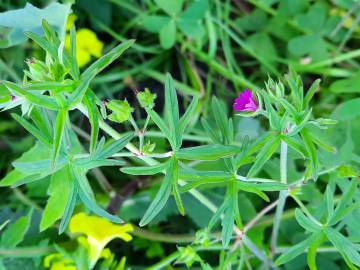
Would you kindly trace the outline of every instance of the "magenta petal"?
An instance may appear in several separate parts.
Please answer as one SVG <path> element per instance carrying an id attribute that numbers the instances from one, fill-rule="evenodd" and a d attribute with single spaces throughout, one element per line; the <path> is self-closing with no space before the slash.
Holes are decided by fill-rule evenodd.
<path id="1" fill-rule="evenodd" d="M 245 89 L 243 92 L 239 93 L 238 98 L 237 97 L 234 101 L 233 108 L 235 111 L 256 111 L 257 109 L 257 105 L 254 99 L 253 98 L 251 91 L 249 89 Z"/>

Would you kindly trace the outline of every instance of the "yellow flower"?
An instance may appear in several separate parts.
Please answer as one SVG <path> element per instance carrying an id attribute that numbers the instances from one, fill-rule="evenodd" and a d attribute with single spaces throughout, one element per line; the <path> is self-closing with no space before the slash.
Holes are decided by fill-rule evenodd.
<path id="1" fill-rule="evenodd" d="M 82 28 L 77 31 L 76 36 L 76 56 L 79 67 L 83 67 L 90 62 L 92 56 L 98 59 L 102 54 L 103 47 L 103 43 L 98 39 L 95 33 L 91 30 L 86 28 Z M 70 36 L 68 33 L 65 38 L 65 48 L 70 49 Z"/>
<path id="2" fill-rule="evenodd" d="M 78 237 L 78 242 L 85 247 L 88 253 L 90 260 L 91 267 L 94 266 L 98 259 L 102 257 L 106 258 L 109 254 L 109 252 L 105 247 L 109 242 L 116 238 L 120 238 L 127 242 L 133 239 L 129 232 L 133 231 L 133 227 L 129 224 L 122 225 L 118 225 L 114 224 L 103 218 L 95 216 L 89 216 L 84 213 L 78 213 L 72 217 L 70 222 L 69 227 L 70 232 L 75 234 L 79 233 L 85 236 Z"/>
<path id="3" fill-rule="evenodd" d="M 45 268 L 49 268 L 51 270 L 76 270 L 75 263 L 70 259 L 64 258 L 62 254 L 58 253 L 53 253 L 55 254 L 51 254 L 45 257 L 44 262 L 44 266 Z"/>

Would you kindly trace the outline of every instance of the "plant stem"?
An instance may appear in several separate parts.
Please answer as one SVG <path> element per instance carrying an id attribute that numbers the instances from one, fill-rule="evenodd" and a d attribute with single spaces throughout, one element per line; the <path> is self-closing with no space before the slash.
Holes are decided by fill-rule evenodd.
<path id="1" fill-rule="evenodd" d="M 281 220 L 285 205 L 288 192 L 287 190 L 282 190 L 280 192 L 277 206 L 274 219 L 274 223 L 272 232 L 271 241 L 271 252 L 273 255 L 276 250 L 278 236 Z M 286 184 L 287 182 L 287 156 L 288 148 L 286 143 L 282 140 L 281 142 L 280 157 L 280 177 L 281 182 Z"/>

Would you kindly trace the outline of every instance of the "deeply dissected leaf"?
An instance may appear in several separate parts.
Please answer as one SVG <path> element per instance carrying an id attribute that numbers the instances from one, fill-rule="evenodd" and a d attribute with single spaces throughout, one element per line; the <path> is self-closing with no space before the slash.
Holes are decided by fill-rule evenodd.
<path id="1" fill-rule="evenodd" d="M 70 182 L 71 180 L 69 176 L 69 171 L 68 167 L 64 167 L 64 168 L 58 171 L 52 175 L 50 184 L 48 192 L 50 196 L 44 210 L 40 224 L 40 229 L 41 231 L 46 229 L 59 219 L 61 218 L 65 210 L 66 205 L 69 198 L 69 193 L 71 185 Z"/>
<path id="2" fill-rule="evenodd" d="M 163 180 L 160 188 L 154 199 L 148 208 L 141 220 L 139 224 L 140 226 L 144 226 L 151 222 L 154 218 L 161 210 L 165 205 L 171 193 L 172 187 L 174 180 L 177 176 L 177 161 L 173 156 L 170 161 L 169 166 L 166 171 L 166 174 Z"/>

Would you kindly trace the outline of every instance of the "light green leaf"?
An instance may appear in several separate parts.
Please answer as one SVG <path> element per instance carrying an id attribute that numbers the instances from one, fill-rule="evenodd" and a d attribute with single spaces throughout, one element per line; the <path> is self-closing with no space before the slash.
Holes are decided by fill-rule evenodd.
<path id="1" fill-rule="evenodd" d="M 63 109 L 58 112 L 58 113 L 56 117 L 54 131 L 53 145 L 52 149 L 51 162 L 53 167 L 55 167 L 56 161 L 59 154 L 60 149 L 66 122 L 67 114 L 67 109 Z"/>
<path id="2" fill-rule="evenodd" d="M 168 49 L 172 48 L 175 43 L 176 37 L 176 25 L 174 21 L 175 20 L 171 20 L 161 28 L 159 35 L 160 39 L 160 43 L 161 45 L 164 49 Z"/>
<path id="3" fill-rule="evenodd" d="M 163 180 L 160 188 L 154 199 L 146 211 L 139 224 L 140 226 L 144 226 L 151 222 L 155 217 L 161 210 L 165 205 L 171 193 L 172 188 L 172 184 L 177 176 L 177 160 L 173 156 L 170 161 L 168 169 L 167 168 L 166 174 Z"/>
<path id="4" fill-rule="evenodd" d="M 183 148 L 179 150 L 176 152 L 176 156 L 180 159 L 193 160 L 202 160 L 206 161 L 215 160 L 236 154 L 240 152 L 240 148 L 236 146 L 231 146 L 219 145 L 213 144 L 215 145 L 208 145 L 193 147 Z"/>
<path id="5" fill-rule="evenodd" d="M 173 16 L 177 15 L 181 10 L 184 0 L 169 1 L 167 0 L 155 0 L 155 3 L 168 14 L 168 15 Z"/>
<path id="6" fill-rule="evenodd" d="M 23 241 L 25 235 L 30 226 L 32 214 L 33 210 L 30 210 L 28 214 L 25 216 L 23 216 L 16 220 L 13 224 L 9 225 L 8 226 L 3 232 L 1 238 L 1 242 L 0 242 L 2 247 L 11 248 L 15 247 L 16 246 L 22 241 Z"/>
<path id="7" fill-rule="evenodd" d="M 49 198 L 43 213 L 42 218 L 40 224 L 40 232 L 46 229 L 56 222 L 57 220 L 61 218 L 65 210 L 69 195 L 70 191 L 71 183 L 70 185 L 69 171 L 68 167 L 64 167 L 64 168 L 60 170 L 53 174 L 51 178 L 48 192 L 50 197 Z"/>
<path id="8" fill-rule="evenodd" d="M 318 160 L 317 150 L 309 134 L 309 131 L 305 129 L 300 130 L 300 134 L 302 138 L 306 149 L 308 153 L 308 155 L 310 159 L 311 173 L 315 181 L 317 180 L 318 174 L 319 161 Z"/>
<path id="9" fill-rule="evenodd" d="M 143 19 L 143 25 L 144 27 L 147 31 L 155 33 L 159 33 L 161 29 L 164 25 L 168 24 L 171 19 L 170 17 L 164 16 L 145 16 Z"/>
<path id="10" fill-rule="evenodd" d="M 163 171 L 165 171 L 169 164 L 167 163 L 169 162 L 164 162 L 166 163 L 161 163 L 156 165 L 150 166 L 132 167 L 124 167 L 120 169 L 122 172 L 127 174 L 134 175 L 152 175 L 160 173 Z"/>
<path id="11" fill-rule="evenodd" d="M 313 233 L 317 232 L 322 229 L 321 228 L 321 227 L 309 218 L 306 216 L 304 214 L 299 208 L 295 209 L 295 217 L 299 225 L 305 229 L 306 230 Z"/>
<path id="12" fill-rule="evenodd" d="M 306 249 L 310 247 L 312 243 L 316 241 L 321 235 L 322 234 L 313 233 L 315 234 L 313 234 L 301 242 L 295 245 L 290 248 L 278 258 L 275 262 L 276 265 L 278 266 L 283 264 L 295 258 L 303 253 Z"/>
<path id="13" fill-rule="evenodd" d="M 325 229 L 325 233 L 328 238 L 345 259 L 346 260 L 348 260 L 354 264 L 358 266 L 360 266 L 360 254 L 359 254 L 357 246 L 337 231 L 332 228 L 329 227 Z"/>
<path id="14" fill-rule="evenodd" d="M 281 141 L 280 136 L 275 136 L 277 137 L 273 137 L 265 144 L 256 157 L 256 159 L 253 165 L 249 171 L 247 175 L 248 177 L 256 175 L 262 168 L 264 165 L 272 156 L 277 150 Z"/>
<path id="15" fill-rule="evenodd" d="M 59 227 L 59 231 L 58 229 L 59 234 L 63 233 L 67 227 L 73 213 L 76 203 L 78 195 L 78 190 L 76 182 L 75 184 L 75 179 L 72 179 L 72 181 L 70 183 L 68 199 L 65 207 L 61 221 Z"/>
<path id="16" fill-rule="evenodd" d="M 90 153 L 92 153 L 95 149 L 98 137 L 99 131 L 99 112 L 96 105 L 96 97 L 94 93 L 89 91 L 87 91 L 84 98 L 84 102 L 86 106 L 88 113 L 88 118 L 90 122 L 91 126 L 91 132 L 90 149 Z"/>
<path id="17" fill-rule="evenodd" d="M 222 235 L 221 233 L 222 243 L 223 247 L 227 247 L 229 244 L 232 236 L 234 224 L 234 217 L 233 200 L 231 199 L 227 201 L 227 203 L 226 207 L 224 211 L 224 216 L 221 223 L 222 227 Z"/>

